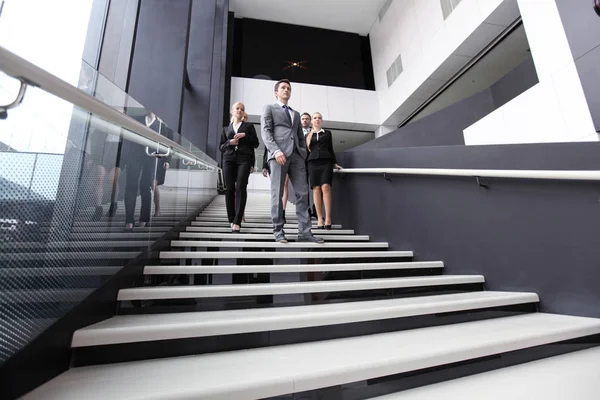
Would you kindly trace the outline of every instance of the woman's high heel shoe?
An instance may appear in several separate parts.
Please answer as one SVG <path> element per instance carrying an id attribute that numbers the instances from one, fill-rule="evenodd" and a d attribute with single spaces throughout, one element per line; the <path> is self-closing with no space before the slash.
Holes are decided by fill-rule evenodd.
<path id="1" fill-rule="evenodd" d="M 329 224 L 325 224 L 323 227 L 323 229 L 330 230 L 332 229 L 332 225 L 330 222 Z"/>

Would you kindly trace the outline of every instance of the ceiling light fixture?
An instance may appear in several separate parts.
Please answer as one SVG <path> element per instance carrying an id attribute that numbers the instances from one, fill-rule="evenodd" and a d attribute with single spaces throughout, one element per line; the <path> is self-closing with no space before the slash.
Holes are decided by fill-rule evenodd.
<path id="1" fill-rule="evenodd" d="M 299 68 L 307 70 L 307 67 L 303 65 L 308 61 L 286 61 L 288 65 L 287 65 L 282 69 L 285 70 L 293 68 Z"/>

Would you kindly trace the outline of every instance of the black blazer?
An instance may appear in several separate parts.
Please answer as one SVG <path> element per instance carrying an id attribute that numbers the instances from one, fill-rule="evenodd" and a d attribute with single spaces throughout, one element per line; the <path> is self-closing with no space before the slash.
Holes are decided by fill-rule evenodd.
<path id="1" fill-rule="evenodd" d="M 121 166 L 125 167 L 126 165 L 143 161 L 154 162 L 155 159 L 146 154 L 146 146 L 124 139 L 121 150 Z M 163 122 L 157 117 L 153 123 L 149 128 L 172 140 L 174 137 L 174 132 Z M 146 126 L 145 114 L 141 115 L 135 114 L 130 116 L 141 124 Z M 168 155 L 170 156 L 161 158 L 162 162 L 159 165 L 165 162 L 171 163 L 172 155 Z M 155 151 L 156 147 L 149 146 L 149 151 Z"/>
<path id="2" fill-rule="evenodd" d="M 336 165 L 337 162 L 333 148 L 332 139 L 332 133 L 328 130 L 324 130 L 324 132 L 319 133 L 317 141 L 317 133 L 313 134 L 311 139 L 309 148 L 310 152 L 307 159 L 308 161 L 322 159 L 331 159 Z"/>
<path id="3" fill-rule="evenodd" d="M 224 158 L 230 158 L 243 157 L 253 161 L 254 157 L 254 149 L 259 146 L 259 141 L 253 124 L 242 122 L 238 130 L 238 133 L 247 133 L 244 138 L 240 139 L 238 145 L 231 145 L 228 140 L 233 139 L 235 132 L 232 124 L 229 125 L 223 128 L 220 144 L 220 148 Z"/>

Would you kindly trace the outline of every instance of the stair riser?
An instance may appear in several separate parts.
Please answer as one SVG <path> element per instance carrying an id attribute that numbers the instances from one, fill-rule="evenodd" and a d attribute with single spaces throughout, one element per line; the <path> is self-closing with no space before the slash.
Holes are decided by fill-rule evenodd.
<path id="1" fill-rule="evenodd" d="M 321 304 L 334 303 L 352 300 L 385 299 L 447 294 L 470 292 L 483 290 L 483 283 L 472 283 L 470 284 L 461 284 L 389 289 L 359 290 L 336 292 L 325 292 L 319 293 L 314 296 L 310 293 L 227 297 L 196 299 L 167 299 L 151 301 L 147 300 L 121 301 L 119 310 L 119 314 L 135 314 L 140 312 L 139 305 L 143 303 L 145 312 L 151 312 L 151 307 L 157 307 L 163 312 L 168 312 L 170 306 L 174 312 L 189 311 L 202 311 L 251 308 L 258 306 L 295 306 L 307 304 Z M 259 282 L 264 282 L 259 276 Z M 311 298 L 317 299 L 312 302 Z"/>
<path id="2" fill-rule="evenodd" d="M 536 305 L 533 303 L 511 306 L 471 310 L 463 312 L 438 314 L 334 325 L 276 331 L 271 331 L 197 338 L 191 338 L 148 342 L 98 346 L 83 348 L 77 348 L 73 350 L 73 361 L 76 366 L 132 361 L 153 358 L 173 357 L 194 354 L 199 354 L 255 348 L 342 338 L 434 326 L 501 317 L 536 311 Z"/>
<path id="3" fill-rule="evenodd" d="M 369 270 L 362 271 L 358 270 L 342 271 L 294 272 L 283 272 L 241 273 L 235 273 L 204 274 L 196 273 L 192 274 L 196 282 L 204 282 L 208 279 L 214 283 L 226 284 L 234 281 L 233 277 L 234 275 L 239 283 L 249 283 L 256 280 L 256 276 L 260 275 L 269 277 L 284 274 L 299 274 L 297 281 L 306 281 L 306 274 L 315 274 L 318 280 L 340 280 L 401 277 L 440 275 L 443 271 L 443 267 L 437 268 L 413 268 Z M 156 275 L 149 275 L 154 277 L 153 280 L 157 284 L 163 281 L 166 275 L 184 274 L 185 269 L 170 274 Z"/>

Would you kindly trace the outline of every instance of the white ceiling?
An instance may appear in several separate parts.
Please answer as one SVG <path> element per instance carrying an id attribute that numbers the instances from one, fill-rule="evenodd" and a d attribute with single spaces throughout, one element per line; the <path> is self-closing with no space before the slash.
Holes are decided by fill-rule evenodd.
<path id="1" fill-rule="evenodd" d="M 235 12 L 235 18 L 249 18 L 295 25 L 315 27 L 346 32 L 357 33 L 364 36 L 368 34 L 386 0 L 230 0 L 230 10 Z"/>

